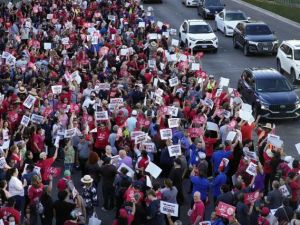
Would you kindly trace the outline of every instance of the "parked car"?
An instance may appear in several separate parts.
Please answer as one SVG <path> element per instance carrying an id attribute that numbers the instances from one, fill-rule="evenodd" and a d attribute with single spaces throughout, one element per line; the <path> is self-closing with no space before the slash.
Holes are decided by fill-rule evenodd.
<path id="1" fill-rule="evenodd" d="M 298 118 L 300 115 L 300 103 L 299 98 L 294 90 L 294 88 L 287 79 L 276 70 L 274 69 L 266 69 L 250 68 L 244 70 L 238 83 L 238 90 L 240 93 L 244 102 L 252 105 L 253 112 L 254 116 L 261 115 L 262 118 L 273 119 L 277 119 Z"/>
<path id="2" fill-rule="evenodd" d="M 194 7 L 198 5 L 198 1 L 200 0 L 182 0 L 182 3 L 187 7 Z"/>
<path id="3" fill-rule="evenodd" d="M 217 52 L 218 48 L 218 39 L 213 30 L 209 24 L 202 20 L 185 20 L 180 27 L 179 32 L 179 38 L 181 45 L 183 45 L 193 50 L 193 51 L 202 50 L 213 50 L 213 52 Z"/>
<path id="4" fill-rule="evenodd" d="M 199 0 L 197 9 L 198 13 L 198 15 L 201 15 L 203 19 L 213 18 L 215 17 L 215 13 L 216 14 L 223 10 L 225 6 L 226 5 L 220 2 L 222 1 L 218 0 Z"/>
<path id="5" fill-rule="evenodd" d="M 293 82 L 293 84 L 298 80 L 300 80 L 300 40 L 286 40 L 288 41 L 283 41 L 280 46 L 277 53 L 277 70 L 281 73 L 285 72 L 289 74 L 289 78 L 292 84 Z"/>
<path id="6" fill-rule="evenodd" d="M 268 25 L 263 22 L 254 22 L 247 21 L 238 23 L 234 30 L 233 35 L 233 44 L 234 48 L 242 48 L 245 56 L 249 56 L 251 53 L 264 54 L 271 54 L 276 55 L 278 48 L 278 39 L 271 30 Z"/>
<path id="7" fill-rule="evenodd" d="M 245 14 L 242 11 L 238 10 L 233 11 L 224 9 L 220 13 L 216 14 L 215 18 L 216 28 L 222 32 L 223 32 L 225 36 L 232 36 L 233 34 L 234 29 L 239 22 L 241 22 L 248 21 L 249 17 L 248 19 Z"/>

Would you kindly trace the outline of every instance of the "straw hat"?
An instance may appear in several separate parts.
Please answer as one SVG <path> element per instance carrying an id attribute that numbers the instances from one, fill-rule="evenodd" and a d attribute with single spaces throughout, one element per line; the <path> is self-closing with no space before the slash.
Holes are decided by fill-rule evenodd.
<path id="1" fill-rule="evenodd" d="M 37 96 L 38 95 L 37 92 L 38 91 L 34 88 L 33 88 L 28 92 L 30 95 Z"/>
<path id="2" fill-rule="evenodd" d="M 263 126 L 261 127 L 264 128 L 272 130 L 273 128 L 271 123 L 267 123 Z"/>
<path id="3" fill-rule="evenodd" d="M 84 183 L 92 183 L 93 181 L 93 177 L 92 179 L 90 175 L 85 175 L 82 179 L 81 177 L 81 182 Z"/>
<path id="4" fill-rule="evenodd" d="M 157 43 L 154 41 L 153 41 L 150 43 L 151 47 L 157 47 Z"/>
<path id="5" fill-rule="evenodd" d="M 40 158 L 43 159 L 46 157 L 47 157 L 47 153 L 43 152 L 42 151 L 39 155 Z"/>
<path id="6" fill-rule="evenodd" d="M 20 86 L 18 89 L 18 93 L 22 94 L 25 93 L 26 95 L 27 92 L 24 86 Z"/>

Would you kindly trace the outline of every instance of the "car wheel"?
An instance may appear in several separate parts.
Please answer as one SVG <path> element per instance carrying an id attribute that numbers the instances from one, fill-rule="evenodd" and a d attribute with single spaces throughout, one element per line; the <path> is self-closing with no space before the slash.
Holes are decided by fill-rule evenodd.
<path id="1" fill-rule="evenodd" d="M 247 44 L 245 44 L 243 48 L 243 52 L 245 56 L 249 56 L 249 52 Z"/>
<path id="2" fill-rule="evenodd" d="M 290 75 L 290 82 L 293 84 L 297 83 L 296 82 L 296 76 L 295 71 L 292 67 Z"/>
<path id="3" fill-rule="evenodd" d="M 227 36 L 226 31 L 227 33 L 225 26 L 223 31 L 225 38 Z"/>
<path id="4" fill-rule="evenodd" d="M 238 46 L 236 41 L 236 37 L 234 35 L 233 40 L 233 47 L 236 49 L 238 49 Z"/>
<path id="5" fill-rule="evenodd" d="M 277 69 L 282 75 L 283 73 L 283 69 L 282 71 L 281 63 L 279 59 L 277 59 Z"/>

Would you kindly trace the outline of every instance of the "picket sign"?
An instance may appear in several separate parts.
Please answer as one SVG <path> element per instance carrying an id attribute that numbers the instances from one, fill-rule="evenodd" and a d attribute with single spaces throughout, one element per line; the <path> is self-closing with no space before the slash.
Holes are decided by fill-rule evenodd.
<path id="1" fill-rule="evenodd" d="M 155 178 L 156 180 L 162 171 L 162 169 L 152 162 L 149 162 L 148 166 L 146 167 L 145 171 L 151 174 L 151 176 Z"/>
<path id="2" fill-rule="evenodd" d="M 164 214 L 169 215 L 176 217 L 178 216 L 178 210 L 179 208 L 178 204 L 176 204 L 164 201 L 160 201 L 160 212 Z"/>
<path id="3" fill-rule="evenodd" d="M 256 169 L 257 165 L 255 163 L 251 162 L 250 162 L 246 170 L 247 173 L 253 176 L 256 176 Z"/>
<path id="4" fill-rule="evenodd" d="M 168 128 L 166 129 L 161 129 L 160 131 L 160 135 L 162 140 L 167 140 L 172 138 L 172 130 Z"/>
<path id="5" fill-rule="evenodd" d="M 167 147 L 169 148 L 168 149 L 170 157 L 177 156 L 178 156 L 182 154 L 181 151 L 181 146 L 179 145 L 172 145 Z"/>

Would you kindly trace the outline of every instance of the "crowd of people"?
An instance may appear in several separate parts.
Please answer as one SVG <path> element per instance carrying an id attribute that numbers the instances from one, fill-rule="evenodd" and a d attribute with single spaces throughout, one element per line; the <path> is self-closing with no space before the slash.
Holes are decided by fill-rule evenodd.
<path id="1" fill-rule="evenodd" d="M 275 126 L 270 123 L 260 124 L 260 117 L 253 119 L 251 106 L 243 102 L 237 90 L 228 86 L 228 79 L 215 77 L 203 71 L 201 61 L 203 52 L 192 54 L 190 50 L 176 40 L 176 29 L 154 18 L 152 7 L 144 7 L 139 0 L 50 0 L 24 0 L 17 2 L 0 3 L 0 51 L 1 55 L 0 88 L 0 221 L 5 225 L 36 224 L 53 225 L 101 224 L 96 209 L 100 207 L 103 212 L 114 212 L 110 222 L 115 225 L 191 225 L 206 224 L 221 225 L 225 224 L 246 225 L 300 225 L 299 192 L 299 160 L 287 155 L 283 148 L 283 141 L 276 135 Z M 81 174 L 80 187 L 72 174 Z"/>

